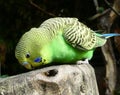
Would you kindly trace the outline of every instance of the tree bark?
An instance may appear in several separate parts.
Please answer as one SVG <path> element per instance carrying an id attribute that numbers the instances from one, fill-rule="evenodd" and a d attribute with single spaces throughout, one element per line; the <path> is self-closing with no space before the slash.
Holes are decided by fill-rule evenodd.
<path id="1" fill-rule="evenodd" d="M 114 55 L 113 49 L 111 45 L 111 41 L 109 39 L 106 44 L 102 47 L 102 51 L 105 58 L 106 64 L 106 79 L 105 77 L 106 85 L 106 94 L 104 95 L 114 95 L 114 92 L 116 84 L 116 74 L 117 76 L 116 71 L 116 61 Z"/>
<path id="2" fill-rule="evenodd" d="M 90 65 L 91 64 L 83 64 L 79 65 L 64 65 L 47 67 L 45 68 L 33 71 L 32 71 L 22 74 L 1 79 L 0 80 L 0 95 L 99 95 L 94 70 Z"/>
<path id="3" fill-rule="evenodd" d="M 105 77 L 106 85 L 106 94 L 104 95 L 114 95 L 115 88 L 116 84 L 117 75 L 116 68 L 116 60 L 115 55 L 113 49 L 112 43 L 111 43 L 110 39 L 109 39 L 106 44 L 102 47 L 102 51 L 105 58 L 106 64 L 106 79 Z M 101 25 L 100 23 L 101 27 L 100 29 L 106 30 L 106 33 L 115 32 L 112 28 L 113 28 L 114 20 L 115 22 L 116 17 L 120 15 L 119 13 L 120 11 L 120 5 L 119 7 L 120 3 L 120 0 L 115 0 L 113 6 L 110 6 L 109 2 L 106 0 L 106 2 L 112 10 L 107 13 L 104 15 L 99 19 L 101 23 Z M 118 37 L 115 37 L 116 41 L 116 42 L 120 41 L 118 40 L 119 39 Z M 118 45 L 120 44 L 116 44 L 114 45 Z M 116 39 L 117 38 L 118 38 L 118 39 Z"/>

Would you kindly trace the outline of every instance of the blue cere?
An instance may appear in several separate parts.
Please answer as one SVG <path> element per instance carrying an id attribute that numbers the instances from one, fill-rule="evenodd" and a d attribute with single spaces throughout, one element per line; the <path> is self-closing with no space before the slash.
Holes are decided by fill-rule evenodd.
<path id="1" fill-rule="evenodd" d="M 43 60 L 41 59 L 43 58 L 39 57 L 35 59 L 34 62 L 41 62 Z"/>

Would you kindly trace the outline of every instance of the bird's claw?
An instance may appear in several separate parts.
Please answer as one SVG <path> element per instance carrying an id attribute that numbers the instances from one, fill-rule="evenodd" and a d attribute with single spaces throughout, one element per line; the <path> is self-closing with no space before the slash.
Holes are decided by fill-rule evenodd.
<path id="1" fill-rule="evenodd" d="M 80 60 L 76 62 L 78 66 L 79 65 L 84 64 L 89 64 L 89 60 L 87 59 L 83 60 L 85 61 Z"/>

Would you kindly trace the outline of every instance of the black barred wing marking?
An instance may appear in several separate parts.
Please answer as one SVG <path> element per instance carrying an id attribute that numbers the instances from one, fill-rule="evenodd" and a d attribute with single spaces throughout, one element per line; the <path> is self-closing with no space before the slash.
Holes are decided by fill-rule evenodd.
<path id="1" fill-rule="evenodd" d="M 95 31 L 93 31 L 83 24 L 79 22 L 77 22 L 76 25 L 72 26 L 69 27 L 65 29 L 63 35 L 66 41 L 74 47 L 75 47 L 82 50 L 89 50 L 94 48 L 96 43 L 96 34 L 93 32 Z"/>
<path id="2" fill-rule="evenodd" d="M 55 18 L 51 18 L 43 22 L 40 27 L 41 28 L 45 29 L 45 30 L 51 39 L 55 37 L 54 36 L 58 35 L 59 34 L 58 31 L 61 30 L 65 39 L 68 43 L 74 47 L 79 48 L 77 49 L 89 50 L 93 48 L 94 48 L 94 47 L 96 43 L 96 36 L 94 32 L 95 31 L 93 31 L 85 25 L 83 23 L 79 22 L 77 18 L 67 18 L 57 17 Z"/>

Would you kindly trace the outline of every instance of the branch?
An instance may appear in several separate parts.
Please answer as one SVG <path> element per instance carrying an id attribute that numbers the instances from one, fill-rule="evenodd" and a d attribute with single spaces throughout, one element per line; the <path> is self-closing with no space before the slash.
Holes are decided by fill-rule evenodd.
<path id="1" fill-rule="evenodd" d="M 107 9 L 101 13 L 98 13 L 93 16 L 87 19 L 91 21 L 99 18 L 107 14 L 110 10 L 111 9 Z"/>
<path id="2" fill-rule="evenodd" d="M 111 39 L 109 39 L 106 44 L 102 47 L 102 51 L 105 58 L 106 64 L 106 79 L 105 77 L 106 81 L 106 94 L 104 95 L 114 95 L 114 91 L 115 89 L 117 76 L 116 67 L 116 62 L 115 53 L 114 53 L 112 44 L 110 40 Z M 104 26 L 108 34 L 109 33 L 111 32 L 112 25 L 114 21 L 114 19 L 110 16 L 112 14 L 110 14 L 111 12 L 114 13 L 115 16 L 117 12 L 117 15 L 119 15 L 118 12 L 119 12 L 118 10 L 116 11 L 114 7 L 111 7 L 110 3 L 106 1 L 106 2 L 108 5 L 112 10 L 111 11 L 110 10 L 108 14 L 104 15 L 100 18 L 99 19 L 101 27 L 102 28 L 99 28 L 103 30 L 104 28 Z M 116 1 L 118 0 L 115 0 L 114 4 Z M 112 18 L 113 20 L 111 20 Z"/>
<path id="3" fill-rule="evenodd" d="M 43 9 L 32 1 L 33 0 L 29 0 L 30 4 L 35 7 L 39 10 L 46 14 L 50 16 L 55 17 L 55 15 L 51 13 L 46 11 L 46 10 Z"/>
<path id="4" fill-rule="evenodd" d="M 45 68 L 36 70 L 22 74 L 1 79 L 0 80 L 0 95 L 99 95 L 96 80 L 95 73 L 93 67 L 89 64 L 83 64 L 79 65 L 64 65 L 47 67 Z"/>
<path id="5" fill-rule="evenodd" d="M 111 9 L 112 11 L 110 15 L 117 14 L 115 15 L 120 16 L 120 12 L 119 14 L 120 10 L 120 6 L 119 8 L 120 4 L 119 5 L 120 1 L 118 0 L 116 0 L 113 6 L 111 6 L 111 4 L 106 0 L 105 1 L 105 3 L 110 7 L 101 13 L 98 12 L 99 6 L 98 5 L 98 1 L 96 0 L 94 0 L 94 3 L 96 7 L 96 10 L 98 13 L 88 19 L 89 20 L 93 20 L 98 19 L 98 18 L 103 16 L 109 12 Z"/>
<path id="6" fill-rule="evenodd" d="M 116 61 L 113 50 L 111 43 L 111 42 L 109 39 L 106 44 L 102 47 L 102 51 L 104 55 L 106 63 L 106 79 L 105 77 L 106 81 L 106 85 L 107 85 L 106 91 L 106 95 L 115 95 L 113 94 L 114 92 L 114 91 L 116 84 L 116 76 L 117 78 L 116 74 L 117 76 L 116 71 Z"/>
<path id="7" fill-rule="evenodd" d="M 120 16 L 120 13 L 117 11 L 119 10 L 117 10 L 112 6 L 111 5 L 107 0 L 105 0 L 106 3 L 116 15 Z M 115 4 L 115 3 L 114 2 L 114 4 Z"/>

